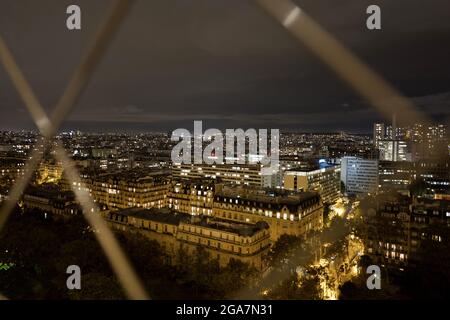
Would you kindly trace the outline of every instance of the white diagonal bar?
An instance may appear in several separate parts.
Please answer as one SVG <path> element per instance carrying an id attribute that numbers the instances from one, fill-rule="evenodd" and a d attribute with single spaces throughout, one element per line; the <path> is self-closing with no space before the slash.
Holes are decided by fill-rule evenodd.
<path id="1" fill-rule="evenodd" d="M 49 121 L 43 109 L 2 39 L 0 49 L 1 53 L 0 57 L 22 98 L 46 141 L 53 137 L 63 120 L 67 116 L 90 79 L 119 26 L 125 17 L 131 6 L 133 0 L 118 0 L 112 9 L 106 21 L 100 28 L 94 39 L 93 45 L 76 70 L 68 86 L 54 111 L 51 122 Z M 145 299 L 149 298 L 113 235 L 103 220 L 95 214 L 89 214 L 91 208 L 94 208 L 91 197 L 76 190 L 75 194 L 82 207 L 88 221 L 94 229 L 99 231 L 97 237 L 110 262 L 129 298 L 134 299 Z M 32 174 L 42 158 L 34 154 L 27 163 L 28 170 L 22 179 L 15 184 L 9 196 L 9 200 L 0 212 L 0 231 L 32 176 Z M 56 152 L 58 159 L 67 165 L 69 179 L 72 183 L 80 178 L 75 167 L 70 166 L 71 161 L 62 147 L 58 146 Z M 43 124 L 42 119 L 47 119 Z"/>
<path id="2" fill-rule="evenodd" d="M 32 178 L 35 171 L 42 159 L 44 150 L 46 149 L 45 145 L 47 140 L 43 139 L 41 143 L 37 142 L 34 149 L 31 153 L 30 159 L 26 162 L 23 175 L 18 175 L 14 184 L 8 194 L 7 198 L 3 202 L 0 208 L 0 232 L 1 232 L 14 208 L 21 197 L 23 192 Z"/>
<path id="3" fill-rule="evenodd" d="M 67 155 L 59 141 L 56 148 L 56 159 L 62 163 L 65 170 L 64 173 L 71 183 L 73 192 L 75 193 L 77 200 L 80 204 L 85 218 L 95 231 L 95 234 L 111 265 L 119 280 L 123 286 L 129 298 L 137 300 L 149 299 L 139 280 L 119 244 L 114 236 L 113 232 L 109 229 L 104 219 L 98 213 L 98 208 L 87 191 L 86 185 L 82 181 L 73 161 Z"/>
<path id="4" fill-rule="evenodd" d="M 37 99 L 25 78 L 3 38 L 0 35 L 0 61 L 2 61 L 4 67 L 10 78 L 20 95 L 38 128 L 41 133 L 45 133 L 50 131 L 50 122 L 44 110 Z"/>
<path id="5" fill-rule="evenodd" d="M 134 0 L 117 0 L 115 4 L 112 8 L 107 18 L 99 28 L 92 41 L 90 48 L 75 71 L 63 95 L 59 101 L 52 115 L 51 120 L 53 127 L 53 135 L 56 131 L 75 105 L 82 92 L 86 87 L 94 72 L 104 55 L 109 45 L 112 41 L 120 26 L 130 10 Z"/>
<path id="6" fill-rule="evenodd" d="M 428 122 L 427 117 L 414 106 L 410 100 L 404 97 L 395 89 L 391 86 L 379 75 L 349 50 L 344 47 L 341 43 L 322 27 L 317 23 L 291 0 L 256 0 L 269 14 L 277 20 L 294 36 L 299 40 L 313 53 L 325 63 L 340 77 L 358 93 L 372 104 L 385 118 L 390 119 L 394 113 L 401 114 L 405 122 Z"/>

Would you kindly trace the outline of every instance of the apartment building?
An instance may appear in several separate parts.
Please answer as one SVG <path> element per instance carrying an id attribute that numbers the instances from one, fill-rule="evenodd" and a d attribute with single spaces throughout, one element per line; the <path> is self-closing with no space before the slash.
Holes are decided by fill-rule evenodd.
<path id="1" fill-rule="evenodd" d="M 172 182 L 168 190 L 167 199 L 167 206 L 171 209 L 184 213 L 188 213 L 192 215 L 212 215 L 212 211 L 214 196 L 214 181 L 207 179 L 182 179 L 180 180 L 176 180 Z"/>
<path id="2" fill-rule="evenodd" d="M 167 173 L 159 171 L 153 172 L 148 172 L 138 169 L 117 173 L 113 173 L 93 176 L 85 181 L 86 186 L 97 203 L 105 204 L 111 209 L 123 209 L 132 207 L 145 208 L 153 208 L 151 207 L 161 208 L 166 205 L 166 198 L 170 185 L 170 180 Z"/>
<path id="3" fill-rule="evenodd" d="M 430 226 L 434 226 L 438 225 L 450 227 L 450 201 L 429 199 L 419 199 L 393 193 L 379 195 L 375 198 L 370 200 L 365 206 L 364 219 L 366 227 L 366 235 L 365 242 L 366 252 L 372 259 L 375 263 L 379 263 L 393 269 L 402 270 L 409 266 L 414 266 L 421 258 L 419 251 L 422 241 L 426 239 L 438 242 L 445 241 L 449 239 L 444 239 L 438 234 L 430 233 Z"/>
<path id="4" fill-rule="evenodd" d="M 319 193 L 309 192 L 296 193 L 278 190 L 270 190 L 240 186 L 231 186 L 217 185 L 214 198 L 213 211 L 213 217 L 220 218 L 226 220 L 254 224 L 260 221 L 266 222 L 270 226 L 271 240 L 276 241 L 282 234 L 287 234 L 297 236 L 302 236 L 311 230 L 318 230 L 322 228 L 323 224 L 323 204 Z"/>
<path id="5" fill-rule="evenodd" d="M 263 223 L 252 224 L 238 223 L 202 216 L 195 217 L 188 214 L 176 212 L 167 208 L 159 209 L 154 208 L 148 209 L 133 208 L 105 213 L 105 218 L 112 227 L 125 232 L 138 232 L 152 240 L 156 240 L 163 248 L 167 254 L 168 262 L 173 264 L 186 263 L 194 256 L 198 248 L 204 248 L 208 253 L 210 259 L 216 259 L 221 266 L 225 266 L 233 259 L 248 263 L 258 269 L 263 270 L 266 266 L 264 260 L 270 246 L 270 234 L 267 224 Z"/>
<path id="6" fill-rule="evenodd" d="M 64 192 L 55 187 L 34 187 L 30 186 L 24 193 L 22 200 L 22 205 L 25 210 L 30 210 L 37 209 L 42 211 L 46 215 L 76 215 L 82 213 L 81 207 L 77 204 L 74 193 L 70 191 Z"/>

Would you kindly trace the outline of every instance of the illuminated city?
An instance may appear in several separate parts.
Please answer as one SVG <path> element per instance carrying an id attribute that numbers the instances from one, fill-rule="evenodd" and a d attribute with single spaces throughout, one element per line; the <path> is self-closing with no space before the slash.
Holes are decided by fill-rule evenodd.
<path id="1" fill-rule="evenodd" d="M 213 4 L 202 1 L 191 6 L 180 0 L 138 2 L 132 10 L 132 1 L 117 0 L 106 15 L 100 5 L 81 0 L 70 7 L 52 0 L 44 0 L 45 4 L 75 18 L 44 40 L 28 39 L 28 33 L 48 32 L 59 19 L 51 11 L 42 31 L 36 31 L 20 19 L 34 19 L 42 10 L 27 0 L 31 11 L 23 10 L 11 0 L 0 0 L 0 300 L 173 300 L 177 301 L 218 300 L 256 300 L 266 302 L 282 300 L 405 300 L 450 298 L 450 69 L 450 41 L 430 44 L 434 32 L 449 36 L 448 2 L 438 0 L 441 9 L 433 9 L 437 21 L 423 27 L 424 40 L 411 31 L 409 41 L 426 42 L 435 52 L 425 58 L 412 52 L 408 58 L 392 49 L 374 59 L 374 47 L 366 38 L 384 48 L 405 35 L 401 25 L 391 24 L 395 37 L 387 39 L 364 23 L 361 35 L 351 23 L 360 23 L 349 18 L 348 26 L 325 14 L 321 6 L 312 1 L 298 1 L 258 0 L 246 5 L 233 0 L 229 5 L 243 10 L 238 14 L 222 1 Z M 152 11 L 155 29 L 148 32 L 149 45 L 137 36 L 146 20 L 144 10 Z M 77 27 L 76 10 L 86 10 L 86 29 Z M 50 53 L 33 53 L 57 41 L 63 47 Z M 192 130 L 201 120 L 204 124 L 202 132 Z M 410 63 L 416 66 L 418 75 L 411 76 Z"/>

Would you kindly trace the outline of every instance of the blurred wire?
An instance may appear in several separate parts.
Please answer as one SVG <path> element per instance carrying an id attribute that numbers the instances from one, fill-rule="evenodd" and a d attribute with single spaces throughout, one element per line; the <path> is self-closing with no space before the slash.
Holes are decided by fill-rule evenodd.
<path id="1" fill-rule="evenodd" d="M 44 110 L 40 104 L 20 69 L 13 56 L 0 34 L 0 60 L 11 79 L 40 132 L 45 136 L 50 130 L 50 122 Z M 41 160 L 47 143 L 45 138 L 38 140 L 25 166 L 24 171 L 24 175 L 18 176 L 16 181 L 9 193 L 7 198 L 0 209 L 0 231 L 1 231 L 10 215 L 28 184 Z"/>
<path id="2" fill-rule="evenodd" d="M 26 163 L 24 169 L 24 174 L 17 177 L 15 182 L 8 194 L 6 198 L 3 202 L 0 208 L 0 233 L 21 197 L 23 192 L 26 188 L 31 180 L 37 167 L 41 161 L 43 157 L 43 153 L 46 145 L 46 140 L 42 139 L 42 143 L 37 146 L 32 152 L 30 159 Z"/>
<path id="3" fill-rule="evenodd" d="M 278 21 L 294 36 L 325 63 L 358 93 L 369 101 L 385 118 L 390 119 L 393 114 L 400 114 L 405 121 L 410 123 L 419 122 L 426 123 L 429 121 L 425 115 L 415 108 L 411 101 L 401 95 L 397 90 L 393 88 L 380 76 L 366 65 L 356 56 L 348 50 L 293 2 L 290 0 L 255 0 L 259 5 L 274 18 Z M 245 296 L 249 290 L 243 289 L 236 294 L 236 297 Z M 277 278 L 277 282 L 284 279 Z M 290 275 L 287 273 L 285 279 Z"/>
<path id="4" fill-rule="evenodd" d="M 99 28 L 93 39 L 88 51 L 76 69 L 63 95 L 59 101 L 52 115 L 51 120 L 52 126 L 51 135 L 55 135 L 56 131 L 75 105 L 81 94 L 86 87 L 94 72 L 104 55 L 115 34 L 116 34 L 121 24 L 127 15 L 135 1 L 133 0 L 117 0 L 109 12 L 108 17 Z"/>
<path id="5" fill-rule="evenodd" d="M 133 1 L 129 0 L 118 0 L 113 7 L 105 21 L 99 29 L 88 52 L 75 71 L 62 97 L 59 101 L 53 113 L 51 121 L 46 114 L 2 38 L 0 36 L 0 58 L 42 135 L 44 142 L 35 149 L 26 165 L 25 174 L 16 182 L 8 195 L 8 199 L 0 210 L 0 231 L 32 177 L 33 173 L 40 162 L 49 142 L 76 103 L 82 92 L 88 83 L 114 35 L 130 9 Z M 74 188 L 74 181 L 78 186 L 79 175 L 73 163 L 65 153 L 64 147 L 57 145 L 56 150 L 56 159 L 62 162 L 67 176 L 73 188 L 78 201 L 88 222 L 96 232 L 96 236 L 109 260 L 123 287 L 128 297 L 132 299 L 145 299 L 149 298 L 130 264 L 111 231 L 100 216 L 91 212 L 97 212 L 96 207 L 89 194 L 84 189 Z"/>
<path id="6" fill-rule="evenodd" d="M 269 14 L 277 20 L 294 36 L 326 64 L 339 76 L 358 93 L 367 100 L 387 119 L 391 119 L 394 113 L 401 115 L 403 121 L 410 123 L 428 123 L 427 117 L 414 106 L 409 99 L 404 97 L 368 66 L 317 23 L 291 0 L 256 0 Z"/>
<path id="7" fill-rule="evenodd" d="M 77 199 L 81 206 L 84 216 L 94 230 L 97 238 L 119 280 L 124 288 L 127 295 L 130 299 L 138 300 L 149 299 L 149 298 L 119 244 L 115 238 L 113 232 L 110 230 L 105 221 L 98 213 L 98 207 L 93 201 L 85 185 L 82 181 L 73 161 L 67 155 L 63 147 L 59 143 L 56 148 L 56 159 L 62 163 L 65 170 L 65 175 L 71 183 L 72 187 Z"/>
<path id="8" fill-rule="evenodd" d="M 0 211 L 0 231 L 23 193 L 51 140 L 78 100 L 87 85 L 119 27 L 126 16 L 134 0 L 117 0 L 104 23 L 99 28 L 88 51 L 75 71 L 65 91 L 49 119 L 14 60 L 13 56 L 0 35 L 0 59 L 44 138 L 33 151 L 25 166 L 24 175 L 17 179 Z M 355 90 L 373 104 L 382 115 L 389 119 L 393 113 L 401 114 L 403 119 L 410 122 L 427 122 L 426 117 L 416 109 L 412 103 L 384 81 L 381 77 L 360 60 L 290 0 L 255 0 L 277 20 Z M 148 297 L 110 229 L 100 216 L 91 212 L 96 212 L 96 207 L 89 194 L 84 187 L 74 187 L 74 183 L 81 184 L 79 175 L 71 159 L 67 156 L 63 147 L 59 143 L 56 148 L 56 158 L 63 163 L 68 178 L 79 203 L 88 222 L 97 231 L 96 236 L 128 296 L 133 299 L 144 299 Z"/>
<path id="9" fill-rule="evenodd" d="M 118 28 L 133 4 L 134 0 L 117 0 L 108 15 L 108 17 L 101 26 L 93 39 L 92 44 L 81 62 L 76 69 L 64 93 L 58 103 L 53 113 L 52 119 L 50 121 L 45 112 L 22 73 L 2 37 L 0 35 L 0 57 L 5 69 L 9 75 L 37 126 L 44 138 L 50 139 L 55 134 L 63 120 L 74 106 L 78 98 L 87 84 Z M 0 232 L 4 224 L 31 178 L 33 173 L 40 161 L 41 152 L 33 152 L 30 160 L 27 164 L 25 170 L 25 175 L 17 181 L 8 195 L 9 200 L 5 204 L 0 210 Z"/>
<path id="10" fill-rule="evenodd" d="M 38 128 L 41 133 L 49 132 L 50 126 L 50 122 L 44 110 L 37 99 L 15 60 L 1 35 L 0 36 L 0 59 L 3 63 L 3 65 L 10 78 L 20 95 Z"/>

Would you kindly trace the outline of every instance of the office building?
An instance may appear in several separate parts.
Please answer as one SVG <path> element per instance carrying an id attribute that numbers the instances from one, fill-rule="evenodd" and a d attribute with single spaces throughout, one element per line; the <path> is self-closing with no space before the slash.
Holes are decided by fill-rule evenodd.
<path id="1" fill-rule="evenodd" d="M 299 168 L 286 171 L 284 175 L 284 187 L 286 190 L 303 191 L 309 191 L 318 192 L 322 198 L 323 203 L 332 204 L 340 197 L 340 165 L 333 164 L 317 165 L 312 165 L 308 168 Z"/>
<path id="2" fill-rule="evenodd" d="M 399 140 L 381 140 L 378 142 L 379 154 L 379 159 L 383 161 L 412 161 L 412 158 L 410 145 L 408 142 Z"/>
<path id="3" fill-rule="evenodd" d="M 383 123 L 375 123 L 374 126 L 373 136 L 374 144 L 375 148 L 379 148 L 379 143 L 381 140 L 385 140 L 385 135 L 386 131 L 385 124 Z"/>
<path id="4" fill-rule="evenodd" d="M 393 190 L 407 194 L 409 191 L 410 183 L 414 180 L 416 172 L 415 167 L 415 163 L 411 162 L 403 161 L 379 161 L 379 183 L 380 191 L 393 191 Z"/>
<path id="5" fill-rule="evenodd" d="M 378 160 L 371 160 L 354 157 L 345 157 L 341 159 L 341 181 L 344 185 L 345 192 L 348 194 L 362 195 L 377 192 L 379 183 L 378 178 Z"/>
<path id="6" fill-rule="evenodd" d="M 218 182 L 246 185 L 262 187 L 264 183 L 261 173 L 261 165 L 252 165 L 248 164 L 244 165 L 215 164 L 211 165 L 205 164 L 174 164 L 172 168 L 172 174 L 175 179 L 183 179 L 207 178 L 216 180 Z"/>

